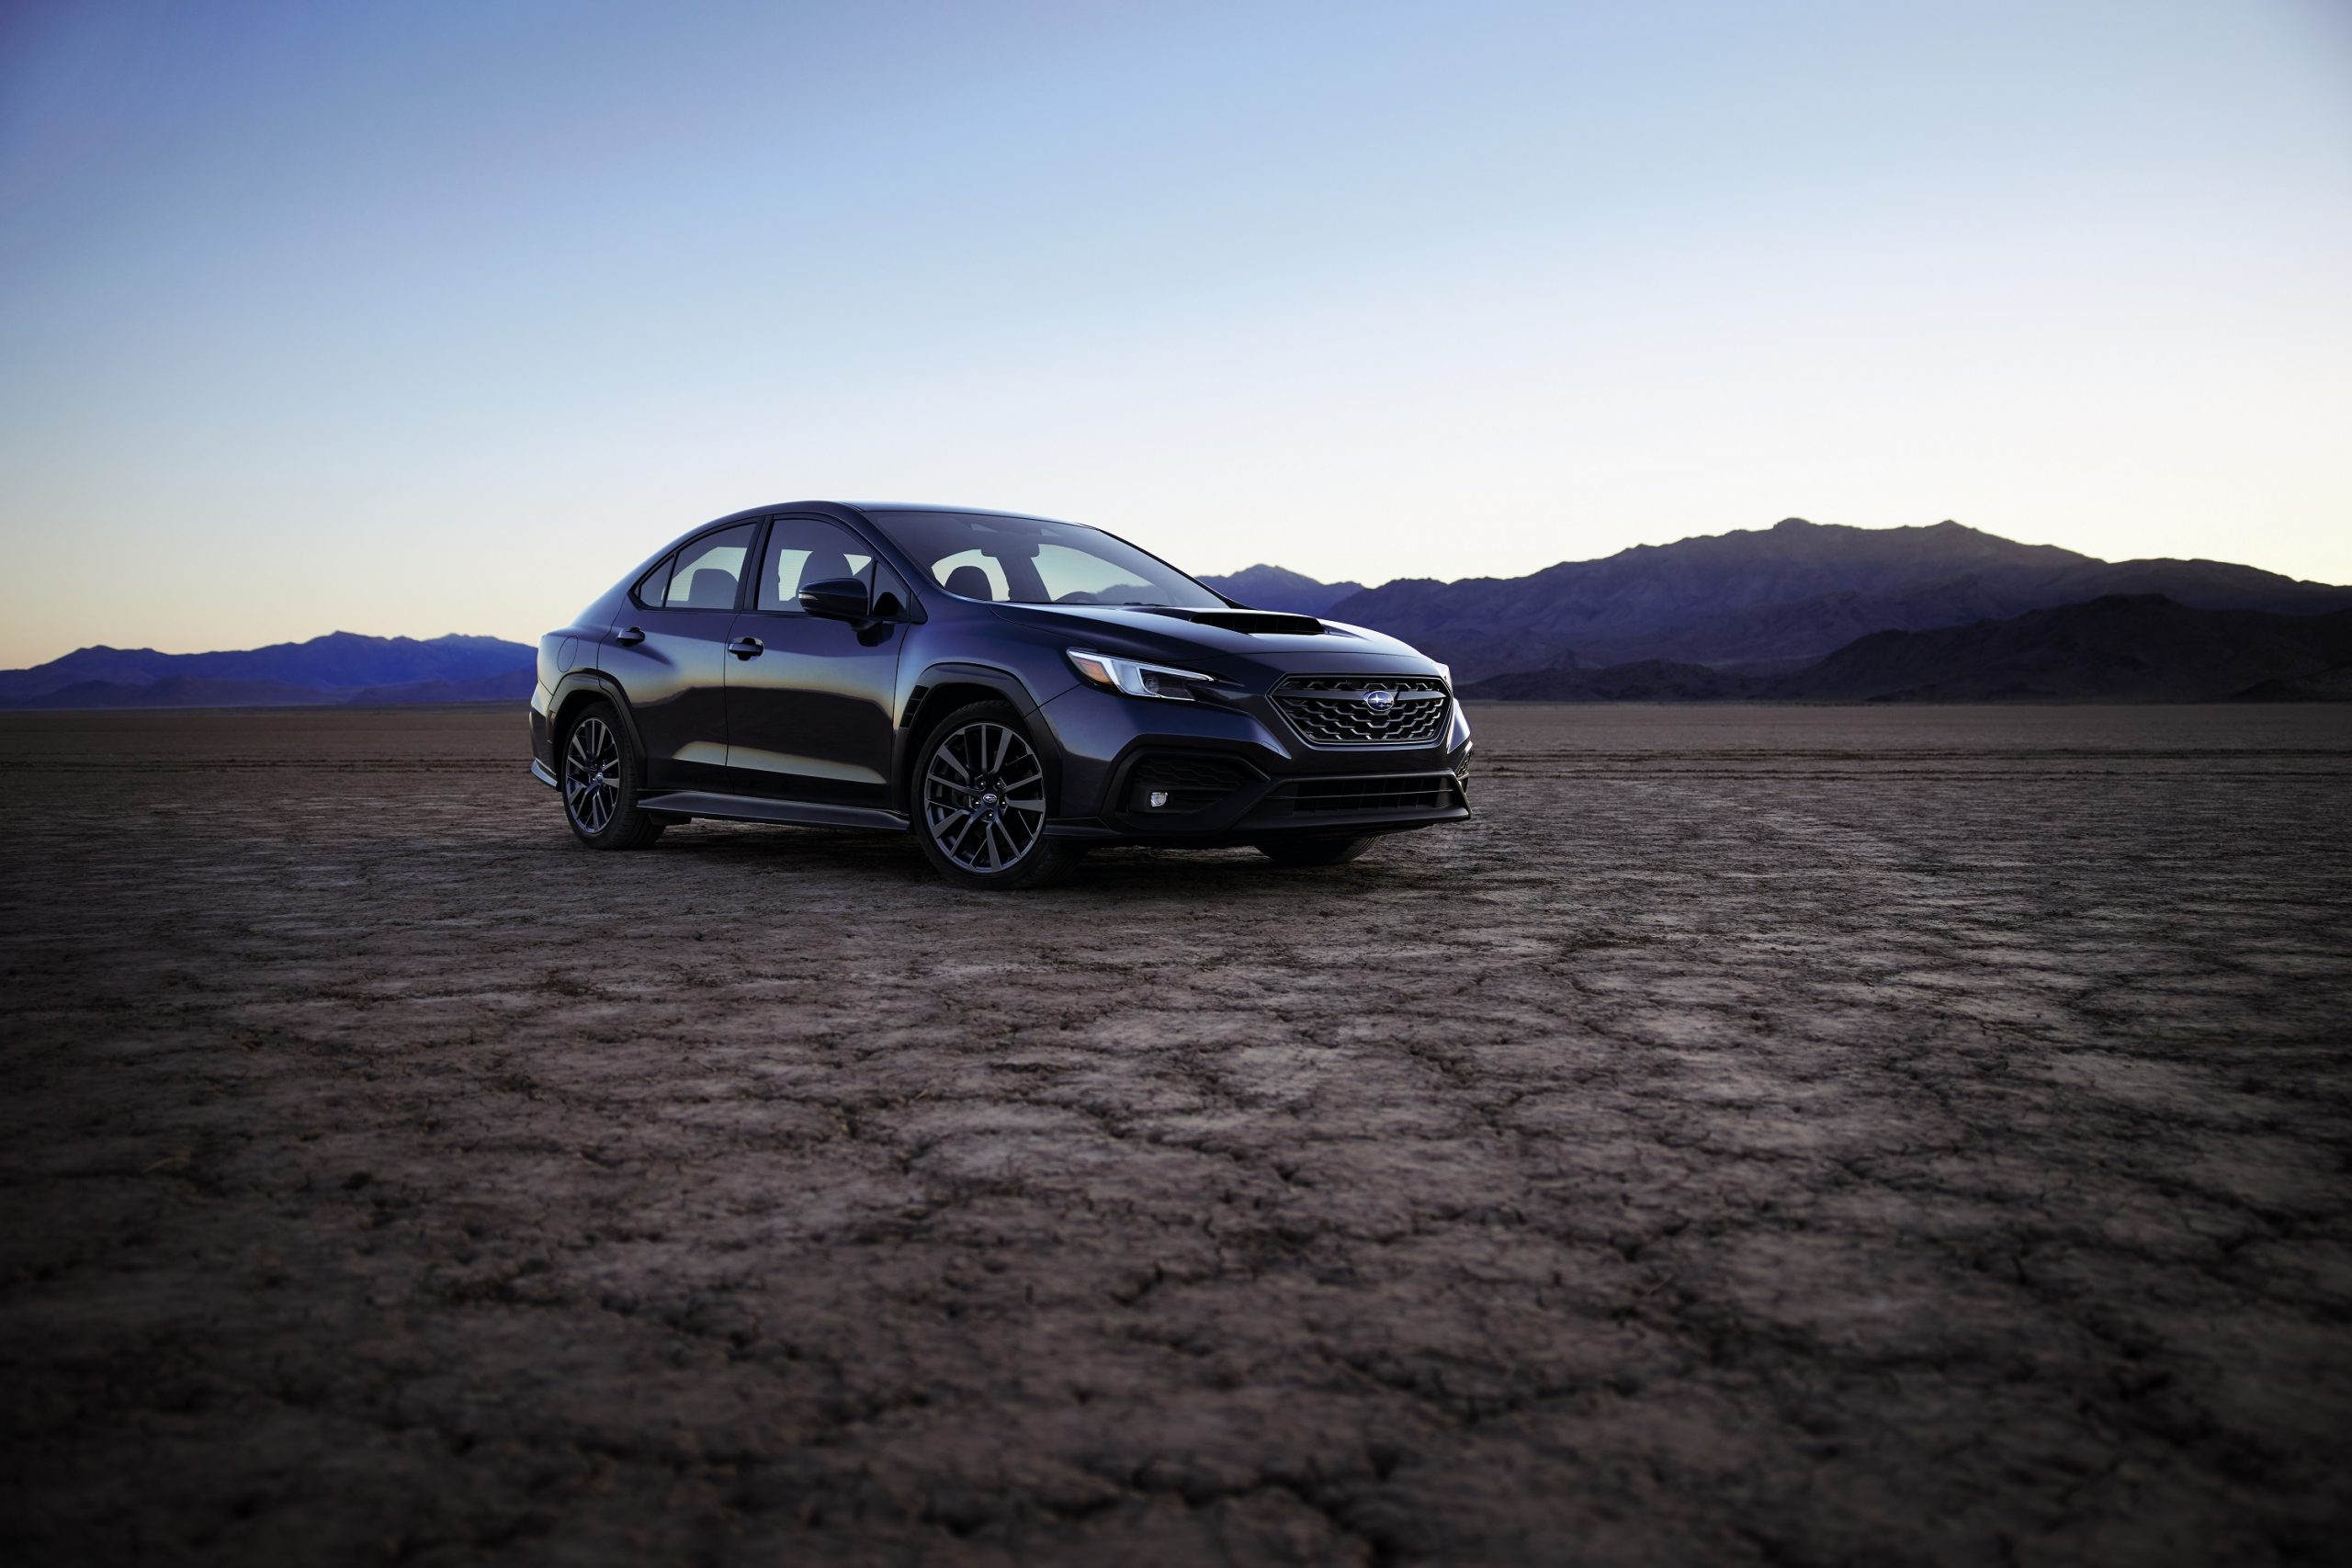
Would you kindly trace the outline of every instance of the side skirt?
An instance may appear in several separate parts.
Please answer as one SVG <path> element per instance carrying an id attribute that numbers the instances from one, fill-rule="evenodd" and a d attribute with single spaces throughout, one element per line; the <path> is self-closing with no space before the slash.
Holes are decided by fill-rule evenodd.
<path id="1" fill-rule="evenodd" d="M 908 818 L 878 808 L 774 799 L 716 792 L 681 791 L 641 796 L 636 803 L 640 810 L 681 816 L 819 827 L 828 827 L 903 832 L 910 829 Z"/>

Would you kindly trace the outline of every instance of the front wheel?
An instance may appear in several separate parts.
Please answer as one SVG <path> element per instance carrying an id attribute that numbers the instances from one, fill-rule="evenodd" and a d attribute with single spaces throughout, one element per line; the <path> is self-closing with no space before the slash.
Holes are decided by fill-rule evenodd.
<path id="1" fill-rule="evenodd" d="M 643 773 L 615 706 L 599 698 L 585 705 L 563 734 L 561 785 L 568 824 L 582 842 L 599 851 L 645 848 L 660 837 L 665 822 L 637 807 Z"/>
<path id="2" fill-rule="evenodd" d="M 959 886 L 1007 891 L 1039 886 L 1064 873 L 1080 855 L 1080 848 L 1046 837 L 1051 801 L 1047 769 L 1016 709 L 1002 701 L 982 701 L 949 713 L 930 733 L 914 761 L 914 830 L 925 855 L 946 880 Z"/>
<path id="3" fill-rule="evenodd" d="M 1376 835 L 1349 838 L 1318 838 L 1260 842 L 1253 847 L 1279 866 L 1291 867 L 1325 866 L 1353 861 L 1367 852 L 1374 843 Z"/>

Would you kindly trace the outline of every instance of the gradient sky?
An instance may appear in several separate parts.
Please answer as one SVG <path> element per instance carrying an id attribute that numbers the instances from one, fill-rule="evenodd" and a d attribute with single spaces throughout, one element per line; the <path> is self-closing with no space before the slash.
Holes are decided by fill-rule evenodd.
<path id="1" fill-rule="evenodd" d="M 0 666 L 98 642 L 188 651 L 350 631 L 536 637 L 680 528 L 743 505 L 811 496 L 959 502 L 1100 522 L 1203 572 L 1273 560 L 1328 578 L 1493 575 L 1795 515 L 1870 525 L 1959 521 L 2111 558 L 2201 555 L 2352 582 L 2352 7 L 2322 0 L 1909 5 L 746 6 L 85 4 L 0 7 Z"/>

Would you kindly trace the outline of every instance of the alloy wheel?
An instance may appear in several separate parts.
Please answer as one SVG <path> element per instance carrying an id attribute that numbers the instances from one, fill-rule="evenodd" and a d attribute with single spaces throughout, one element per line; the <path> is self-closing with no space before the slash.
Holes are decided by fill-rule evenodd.
<path id="1" fill-rule="evenodd" d="M 957 866 L 978 874 L 998 874 L 1020 863 L 1038 842 L 1046 823 L 1044 767 L 1025 739 L 1007 725 L 984 720 L 965 726 L 945 737 L 933 751 L 924 780 L 924 814 L 927 829 L 941 852 Z"/>
<path id="2" fill-rule="evenodd" d="M 602 718 L 592 716 L 582 719 L 572 729 L 566 752 L 564 793 L 568 810 L 582 831 L 592 836 L 601 832 L 611 823 L 619 802 L 621 750 L 613 729 Z"/>

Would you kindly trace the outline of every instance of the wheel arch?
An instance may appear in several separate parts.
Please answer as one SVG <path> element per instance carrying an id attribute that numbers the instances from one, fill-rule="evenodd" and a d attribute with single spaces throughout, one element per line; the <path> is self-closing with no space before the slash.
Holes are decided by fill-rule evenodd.
<path id="1" fill-rule="evenodd" d="M 1001 667 L 960 660 L 941 662 L 926 667 L 912 686 L 902 713 L 892 779 L 892 807 L 911 814 L 913 766 L 933 728 L 946 716 L 973 702 L 995 700 L 1009 702 L 1023 718 L 1046 765 L 1058 771 L 1058 750 L 1046 728 L 1035 721 L 1040 706 L 1023 680 L 1012 671 Z"/>
<path id="2" fill-rule="evenodd" d="M 582 709 L 592 701 L 602 699 L 610 702 L 616 711 L 630 743 L 638 757 L 645 756 L 645 749 L 630 705 L 620 684 L 597 671 L 575 671 L 565 675 L 554 691 L 549 705 L 548 734 L 560 771 L 565 735 Z"/>

